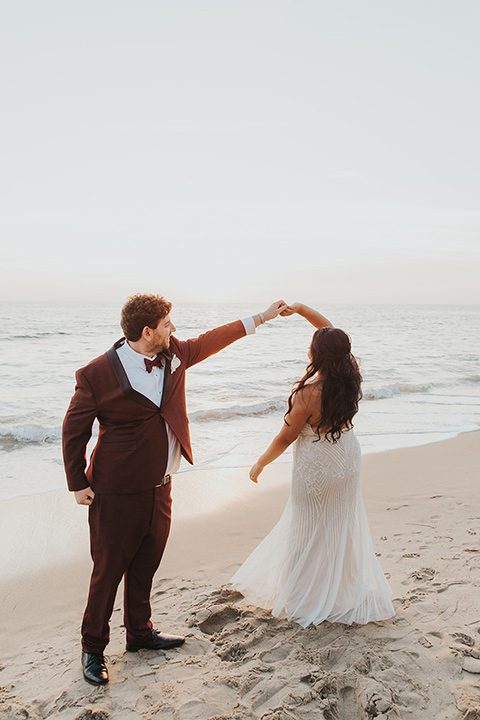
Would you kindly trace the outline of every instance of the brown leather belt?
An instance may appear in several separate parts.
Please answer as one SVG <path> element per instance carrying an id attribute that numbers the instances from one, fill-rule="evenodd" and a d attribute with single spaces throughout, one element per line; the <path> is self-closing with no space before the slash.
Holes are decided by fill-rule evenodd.
<path id="1" fill-rule="evenodd" d="M 161 487 L 171 482 L 171 478 L 172 478 L 171 474 L 166 474 L 160 483 L 155 486 L 156 487 Z"/>

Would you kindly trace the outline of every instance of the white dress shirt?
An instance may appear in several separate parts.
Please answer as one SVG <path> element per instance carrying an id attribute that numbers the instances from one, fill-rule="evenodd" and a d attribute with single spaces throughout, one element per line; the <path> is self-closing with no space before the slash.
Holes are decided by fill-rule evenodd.
<path id="1" fill-rule="evenodd" d="M 145 358 L 152 359 L 137 352 L 125 341 L 116 351 L 133 389 L 142 394 L 160 407 L 163 392 L 164 374 L 165 365 L 161 368 L 154 366 L 149 374 L 145 367 Z M 181 460 L 181 447 L 175 435 L 167 423 L 165 423 L 168 441 L 168 458 L 166 474 L 173 474 L 178 470 Z M 242 320 L 247 335 L 255 334 L 255 323 L 252 316 Z"/>

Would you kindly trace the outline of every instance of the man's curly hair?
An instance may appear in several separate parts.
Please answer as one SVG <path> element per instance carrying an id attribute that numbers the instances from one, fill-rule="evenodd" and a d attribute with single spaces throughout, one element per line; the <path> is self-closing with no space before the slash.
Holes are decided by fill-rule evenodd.
<path id="1" fill-rule="evenodd" d="M 134 343 L 139 340 L 145 327 L 156 328 L 159 322 L 168 315 L 172 308 L 172 304 L 159 295 L 138 293 L 128 298 L 122 309 L 120 324 L 126 339 Z"/>

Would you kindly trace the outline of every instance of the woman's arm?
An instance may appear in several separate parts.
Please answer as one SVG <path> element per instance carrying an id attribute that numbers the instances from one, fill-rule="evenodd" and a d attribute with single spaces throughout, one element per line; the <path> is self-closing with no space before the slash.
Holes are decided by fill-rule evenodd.
<path id="1" fill-rule="evenodd" d="M 280 456 L 297 437 L 310 417 L 310 413 L 309 404 L 306 400 L 306 393 L 301 391 L 294 396 L 293 400 L 292 409 L 288 415 L 288 426 L 285 421 L 281 430 L 264 453 L 261 456 L 250 470 L 249 476 L 252 481 L 258 483 L 258 477 L 263 470 L 265 466 Z"/>
<path id="2" fill-rule="evenodd" d="M 296 302 L 288 306 L 288 308 L 281 312 L 281 316 L 288 316 L 296 313 L 302 316 L 308 321 L 317 329 L 325 327 L 333 327 L 332 323 L 320 313 L 309 307 L 301 303 Z"/>

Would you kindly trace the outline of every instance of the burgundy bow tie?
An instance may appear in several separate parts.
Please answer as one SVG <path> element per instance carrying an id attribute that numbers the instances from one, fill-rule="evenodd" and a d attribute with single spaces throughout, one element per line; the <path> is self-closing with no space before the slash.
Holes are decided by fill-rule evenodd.
<path id="1" fill-rule="evenodd" d="M 164 359 L 161 355 L 157 355 L 154 359 L 150 359 L 146 358 L 144 360 L 146 369 L 148 373 L 151 373 L 153 367 L 156 366 L 160 368 L 162 368 L 164 364 Z"/>

